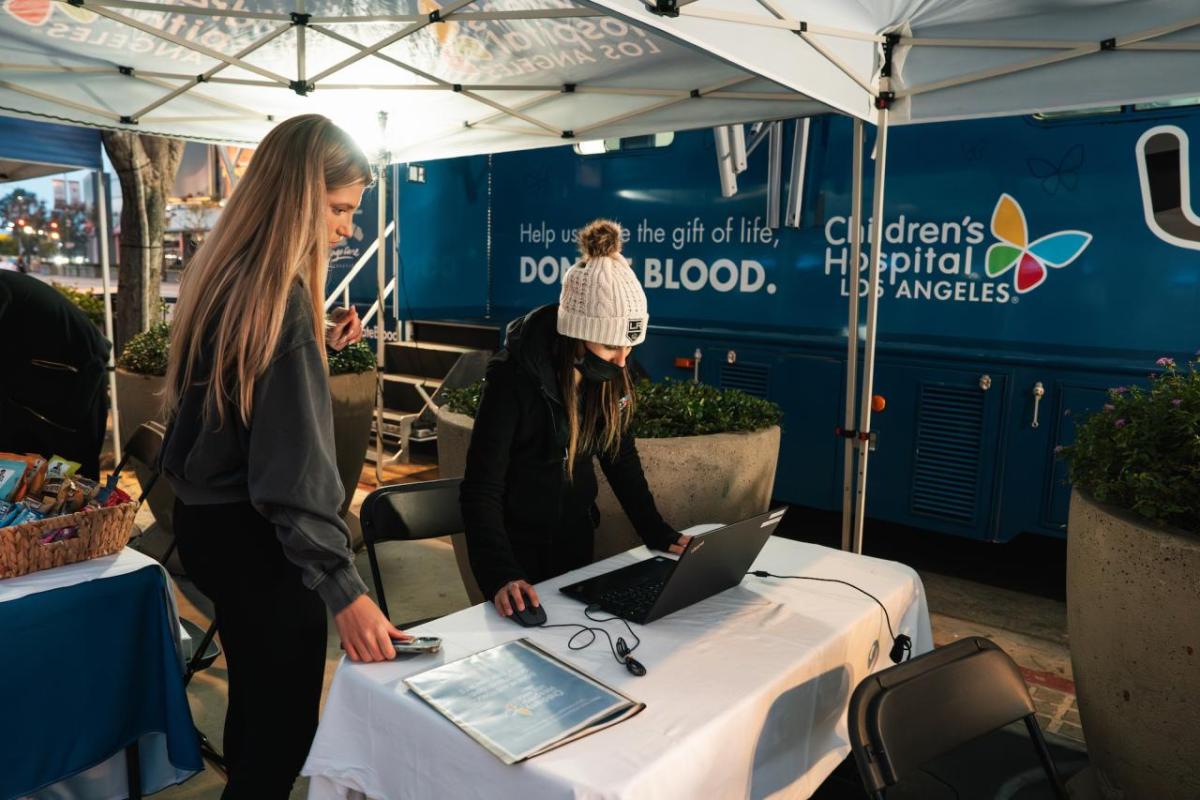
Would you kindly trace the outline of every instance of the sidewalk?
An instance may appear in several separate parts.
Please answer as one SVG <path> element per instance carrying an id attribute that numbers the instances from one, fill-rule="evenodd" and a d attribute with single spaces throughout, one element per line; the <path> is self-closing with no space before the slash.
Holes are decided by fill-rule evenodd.
<path id="1" fill-rule="evenodd" d="M 47 283 L 65 285 L 78 290 L 98 294 L 103 292 L 103 280 L 100 278 L 60 275 L 31 272 L 30 275 Z M 178 297 L 179 283 L 163 281 L 160 285 L 160 295 L 165 299 L 173 302 Z M 117 278 L 117 271 L 114 267 L 111 271 L 111 285 L 110 292 L 115 293 L 118 287 Z"/>

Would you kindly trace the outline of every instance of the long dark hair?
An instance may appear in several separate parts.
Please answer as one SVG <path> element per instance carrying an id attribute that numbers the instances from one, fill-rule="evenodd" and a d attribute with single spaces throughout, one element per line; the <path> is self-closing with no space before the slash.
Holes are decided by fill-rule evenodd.
<path id="1" fill-rule="evenodd" d="M 566 467 L 568 479 L 573 481 L 574 465 L 578 453 L 616 455 L 619 450 L 621 437 L 630 427 L 636 403 L 635 389 L 627 365 L 617 379 L 600 384 L 575 380 L 575 361 L 584 355 L 586 346 L 582 340 L 559 335 L 555 347 L 555 370 L 568 421 L 568 446 Z"/>

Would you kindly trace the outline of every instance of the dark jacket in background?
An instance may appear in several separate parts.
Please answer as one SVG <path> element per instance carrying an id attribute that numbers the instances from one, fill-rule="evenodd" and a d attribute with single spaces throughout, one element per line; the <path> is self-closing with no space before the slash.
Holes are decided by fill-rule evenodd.
<path id="1" fill-rule="evenodd" d="M 577 454 L 573 482 L 567 481 L 566 462 L 568 439 L 567 420 L 553 366 L 557 323 L 557 305 L 542 307 L 508 325 L 505 347 L 489 363 L 484 391 L 474 425 L 461 492 L 461 504 L 472 571 L 484 595 L 491 599 L 504 584 L 519 578 L 534 583 L 592 562 L 595 529 L 599 516 L 595 506 L 597 485 L 590 452 Z M 659 515 L 646 481 L 632 435 L 624 435 L 616 457 L 599 456 L 600 465 L 628 517 L 647 546 L 665 551 L 679 536 Z"/>
<path id="2" fill-rule="evenodd" d="M 0 451 L 62 456 L 81 463 L 80 473 L 98 479 L 99 458 L 107 423 L 106 367 L 111 346 L 93 322 L 73 303 L 52 286 L 32 276 L 10 271 L 0 271 L 0 380 Z"/>
<path id="3" fill-rule="evenodd" d="M 291 291 L 275 355 L 264 373 L 256 381 L 250 427 L 243 425 L 236 406 L 227 407 L 224 423 L 204 419 L 205 384 L 195 382 L 184 394 L 178 412 L 169 423 L 161 453 L 161 468 L 184 505 L 208 505 L 249 501 L 260 514 L 272 523 L 289 561 L 299 567 L 304 585 L 316 591 L 335 614 L 367 590 L 354 566 L 345 523 L 338 515 L 344 494 L 336 464 L 331 400 L 326 369 L 314 334 L 309 294 L 297 283 Z M 198 371 L 206 378 L 209 367 L 205 362 Z"/>

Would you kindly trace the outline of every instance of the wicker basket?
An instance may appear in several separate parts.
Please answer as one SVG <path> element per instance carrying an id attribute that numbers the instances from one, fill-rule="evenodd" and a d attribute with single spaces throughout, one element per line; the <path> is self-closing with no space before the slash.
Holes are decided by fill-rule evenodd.
<path id="1" fill-rule="evenodd" d="M 128 541 L 137 511 L 137 503 L 129 502 L 121 505 L 57 516 L 0 529 L 0 579 L 8 578 L 112 554 L 122 549 Z M 48 533 L 71 526 L 77 527 L 77 535 L 72 538 L 44 544 L 39 540 Z"/>

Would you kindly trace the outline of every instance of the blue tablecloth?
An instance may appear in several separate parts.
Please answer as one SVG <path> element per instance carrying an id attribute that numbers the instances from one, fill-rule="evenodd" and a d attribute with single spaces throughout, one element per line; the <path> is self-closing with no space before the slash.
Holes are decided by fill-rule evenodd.
<path id="1" fill-rule="evenodd" d="M 0 798 L 6 800 L 26 795 L 108 760 L 134 741 L 164 746 L 171 770 L 164 770 L 161 755 L 143 745 L 141 760 L 144 792 L 154 791 L 204 768 L 185 693 L 174 636 L 176 623 L 167 601 L 165 576 L 159 567 L 151 566 L 126 574 L 55 589 L 0 603 Z"/>

